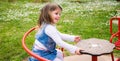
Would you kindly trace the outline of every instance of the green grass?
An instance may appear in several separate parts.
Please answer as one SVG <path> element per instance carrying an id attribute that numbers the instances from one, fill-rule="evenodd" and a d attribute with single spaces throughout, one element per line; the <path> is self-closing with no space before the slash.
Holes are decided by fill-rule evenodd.
<path id="1" fill-rule="evenodd" d="M 95 38 L 99 38 L 109 40 L 110 36 L 111 36 L 109 30 L 109 19 L 113 16 L 115 15 L 116 10 L 120 9 L 120 3 L 115 2 L 117 1 L 112 1 L 113 0 L 109 1 L 98 1 L 79 3 L 66 2 L 60 3 L 62 2 L 58 3 L 63 7 L 63 10 L 60 22 L 57 25 L 57 27 L 61 32 L 70 34 L 77 35 L 81 36 L 82 39 Z M 0 61 L 20 61 L 27 57 L 28 57 L 28 55 L 23 49 L 21 44 L 21 40 L 23 36 L 24 33 L 29 29 L 34 26 L 36 26 L 37 21 L 39 14 L 39 9 L 41 8 L 46 4 L 44 3 L 28 3 L 20 2 L 12 3 L 4 2 L 0 2 Z M 30 49 L 34 40 L 34 36 L 35 32 L 33 32 L 27 39 L 27 44 Z M 115 49 L 114 53 L 116 57 L 120 57 L 120 51 L 116 51 Z M 114 29 L 114 33 L 117 29 L 117 26 L 115 25 L 113 27 Z M 120 13 L 117 13 L 117 15 L 120 15 Z M 68 51 L 67 53 L 66 51 L 67 55 L 69 55 Z"/>

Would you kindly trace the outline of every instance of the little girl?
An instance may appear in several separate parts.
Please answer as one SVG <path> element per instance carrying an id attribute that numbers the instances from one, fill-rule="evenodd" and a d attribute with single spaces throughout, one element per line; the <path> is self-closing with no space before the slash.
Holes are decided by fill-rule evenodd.
<path id="1" fill-rule="evenodd" d="M 61 51 L 56 49 L 56 43 L 59 47 L 60 46 L 66 49 L 72 53 L 75 54 L 80 54 L 80 48 L 77 47 L 69 44 L 63 41 L 64 40 L 72 41 L 77 42 L 81 41 L 80 40 L 80 37 L 78 36 L 69 35 L 60 33 L 56 28 L 56 25 L 54 24 L 58 23 L 58 22 L 60 18 L 60 16 L 62 9 L 58 4 L 52 3 L 48 3 L 48 4 L 44 6 L 41 10 L 41 12 L 38 22 L 39 29 L 35 36 L 36 39 L 34 44 L 33 49 L 32 51 L 36 54 L 38 54 L 38 55 L 47 59 L 51 61 L 63 61 L 63 55 Z M 30 57 L 29 60 L 30 61 L 40 61 L 34 58 L 34 57 Z"/>

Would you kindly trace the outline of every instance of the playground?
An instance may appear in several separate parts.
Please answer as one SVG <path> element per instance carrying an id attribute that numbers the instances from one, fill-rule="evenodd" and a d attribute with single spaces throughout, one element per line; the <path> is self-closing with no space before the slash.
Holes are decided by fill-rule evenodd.
<path id="1" fill-rule="evenodd" d="M 111 36 L 115 33 L 119 31 L 119 24 L 117 20 L 113 20 L 112 24 L 112 28 L 111 28 L 110 23 L 110 19 L 114 17 L 120 16 L 120 2 L 113 0 L 96 0 L 98 1 L 92 0 L 94 1 L 86 0 L 82 0 L 79 2 L 75 1 L 73 2 L 65 0 L 66 1 L 59 1 L 54 0 L 54 2 L 56 2 L 62 6 L 63 10 L 60 21 L 57 25 L 57 27 L 62 33 L 66 33 L 74 35 L 79 35 L 84 40 L 92 38 L 103 39 L 109 41 L 110 41 Z M 22 44 L 22 40 L 23 36 L 28 30 L 37 25 L 38 15 L 39 15 L 39 11 L 46 3 L 47 2 L 41 3 L 36 3 L 32 1 L 22 1 L 22 0 L 20 1 L 12 2 L 0 1 L 0 41 L 0 61 L 23 61 L 27 59 L 30 55 L 23 49 Z M 76 58 L 78 60 L 91 61 L 91 55 L 80 55 L 82 56 L 74 55 L 70 54 L 68 51 L 64 50 L 65 61 L 71 61 L 68 59 L 72 58 Z M 27 35 L 26 44 L 29 49 L 31 49 L 32 46 L 34 41 L 34 35 L 36 31 L 33 31 L 28 37 Z M 111 61 L 111 55 L 109 54 L 107 55 L 102 55 L 98 57 L 98 60 L 105 61 L 103 60 L 107 61 L 109 58 Z M 120 58 L 120 50 L 114 49 L 113 48 L 114 59 L 117 60 L 117 58 Z M 112 43 L 113 43 L 119 40 L 118 34 L 112 39 Z M 67 42 L 75 45 L 77 44 L 69 42 Z M 83 59 L 86 57 L 88 57 L 88 59 Z M 111 29 L 113 30 L 111 32 L 110 28 Z"/>

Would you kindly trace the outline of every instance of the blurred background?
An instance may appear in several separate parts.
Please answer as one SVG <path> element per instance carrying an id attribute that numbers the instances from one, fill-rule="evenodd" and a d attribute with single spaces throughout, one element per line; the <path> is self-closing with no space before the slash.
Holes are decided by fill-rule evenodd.
<path id="1" fill-rule="evenodd" d="M 57 27 L 60 32 L 69 34 L 73 35 L 77 35 L 81 36 L 82 39 L 95 38 L 105 39 L 109 41 L 111 35 L 109 29 L 109 21 L 111 17 L 116 16 L 120 16 L 120 0 L 0 0 L 0 61 L 23 61 L 25 60 L 30 56 L 23 50 L 21 41 L 23 36 L 26 31 L 33 27 L 37 25 L 37 21 L 40 13 L 40 9 L 47 3 L 49 2 L 53 2 L 57 3 L 62 6 L 63 10 L 61 16 L 60 22 L 57 25 Z M 34 31 L 28 36 L 26 42 L 28 47 L 31 49 L 34 41 L 34 36 L 36 31 Z M 116 50 L 114 50 L 114 53 L 115 57 L 120 57 L 120 51 Z M 119 31 L 116 24 L 113 24 L 113 32 Z M 67 56 L 71 55 L 68 51 L 64 51 L 66 57 Z M 76 43 L 69 42 L 67 43 L 74 44 Z M 115 41 L 118 39 L 116 38 L 113 40 Z"/>

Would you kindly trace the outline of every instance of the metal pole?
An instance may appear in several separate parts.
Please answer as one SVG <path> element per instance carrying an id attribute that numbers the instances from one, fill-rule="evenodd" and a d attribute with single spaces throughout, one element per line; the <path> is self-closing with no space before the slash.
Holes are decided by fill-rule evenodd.
<path id="1" fill-rule="evenodd" d="M 119 31 L 118 38 L 119 43 L 120 41 L 120 17 L 117 17 L 118 21 L 118 33 Z"/>

